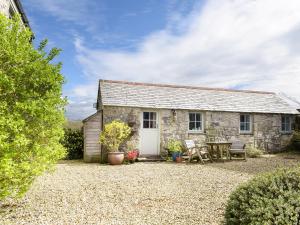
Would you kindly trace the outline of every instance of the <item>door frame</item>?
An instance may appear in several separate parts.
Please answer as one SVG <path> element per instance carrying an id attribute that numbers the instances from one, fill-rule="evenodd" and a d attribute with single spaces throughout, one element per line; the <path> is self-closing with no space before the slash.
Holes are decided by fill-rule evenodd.
<path id="1" fill-rule="evenodd" d="M 157 150 L 156 155 L 160 155 L 160 141 L 161 143 L 160 136 L 160 125 L 161 127 L 160 118 L 160 112 L 158 110 L 150 109 L 142 109 L 140 113 L 140 118 L 139 116 L 140 122 L 140 132 L 142 133 L 144 129 L 148 130 L 146 129 L 148 128 L 143 128 L 143 113 L 146 112 L 155 112 L 157 117 Z M 141 151 L 142 135 L 143 134 L 140 134 L 139 137 L 139 148 Z M 141 153 L 140 151 L 141 155 L 143 155 L 142 152 Z M 147 155 L 146 153 L 145 155 Z"/>

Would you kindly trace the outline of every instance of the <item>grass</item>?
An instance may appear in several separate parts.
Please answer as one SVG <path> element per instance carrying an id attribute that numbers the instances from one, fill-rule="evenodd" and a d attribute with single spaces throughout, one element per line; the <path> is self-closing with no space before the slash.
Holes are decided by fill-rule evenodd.
<path id="1" fill-rule="evenodd" d="M 73 130 L 74 129 L 78 130 L 82 129 L 83 125 L 82 121 L 67 121 L 66 125 L 65 123 L 65 128 L 69 128 Z"/>

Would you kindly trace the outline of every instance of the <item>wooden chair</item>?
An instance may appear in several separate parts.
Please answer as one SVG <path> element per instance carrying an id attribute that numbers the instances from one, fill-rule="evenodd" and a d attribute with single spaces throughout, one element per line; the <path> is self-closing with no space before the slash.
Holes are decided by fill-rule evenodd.
<path id="1" fill-rule="evenodd" d="M 246 160 L 246 151 L 245 146 L 246 146 L 243 142 L 239 141 L 234 141 L 231 146 L 229 150 L 229 156 L 230 160 L 232 159 L 232 155 L 243 155 L 243 159 Z"/>
<path id="2" fill-rule="evenodd" d="M 205 146 L 197 147 L 194 141 L 192 140 L 185 140 L 185 145 L 187 149 L 188 157 L 188 162 L 190 162 L 196 157 L 198 157 L 202 164 L 203 163 L 204 165 L 204 161 L 208 161 L 212 162 L 212 160 L 207 148 L 207 146 Z"/>

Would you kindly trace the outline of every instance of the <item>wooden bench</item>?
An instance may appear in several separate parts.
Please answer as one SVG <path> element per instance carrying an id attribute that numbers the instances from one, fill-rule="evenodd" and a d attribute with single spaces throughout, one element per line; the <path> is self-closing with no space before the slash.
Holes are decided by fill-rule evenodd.
<path id="1" fill-rule="evenodd" d="M 229 154 L 230 160 L 232 159 L 232 155 L 242 155 L 244 160 L 246 160 L 246 148 L 245 150 L 246 145 L 243 142 L 239 141 L 234 141 L 236 142 L 232 142 L 232 144 L 229 150 Z"/>
<path id="2" fill-rule="evenodd" d="M 207 149 L 207 146 L 205 146 L 197 147 L 194 141 L 192 140 L 185 140 L 185 145 L 187 149 L 188 156 L 188 162 L 190 162 L 196 157 L 198 157 L 202 164 L 203 163 L 204 165 L 204 161 L 212 161 L 211 157 Z"/>

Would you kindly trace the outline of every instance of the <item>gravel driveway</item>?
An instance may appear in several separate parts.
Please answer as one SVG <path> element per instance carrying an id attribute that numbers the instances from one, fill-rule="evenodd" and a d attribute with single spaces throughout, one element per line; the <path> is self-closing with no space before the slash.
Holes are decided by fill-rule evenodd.
<path id="1" fill-rule="evenodd" d="M 13 205 L 2 206 L 0 217 L 0 224 L 122 224 L 218 224 L 222 223 L 224 209 L 228 195 L 237 185 L 251 178 L 254 174 L 281 166 L 294 165 L 300 160 L 279 156 L 265 158 L 251 159 L 246 162 L 238 161 L 202 165 L 198 164 L 179 164 L 163 162 L 155 163 L 136 163 L 131 165 L 113 166 L 94 164 L 87 164 L 77 161 L 61 162 L 54 173 L 47 174 L 39 178 L 24 198 Z"/>

